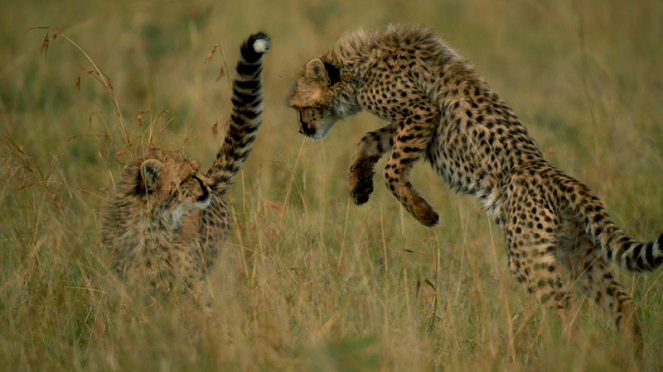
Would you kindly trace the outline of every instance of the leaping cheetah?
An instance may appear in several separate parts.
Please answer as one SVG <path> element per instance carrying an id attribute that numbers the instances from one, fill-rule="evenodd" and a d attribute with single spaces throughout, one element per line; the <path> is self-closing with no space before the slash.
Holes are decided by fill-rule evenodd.
<path id="1" fill-rule="evenodd" d="M 407 176 L 413 163 L 424 157 L 456 192 L 474 195 L 500 225 L 505 235 L 510 271 L 544 305 L 555 308 L 568 325 L 576 304 L 561 275 L 565 270 L 583 292 L 612 314 L 618 328 L 626 333 L 635 344 L 637 355 L 642 356 L 643 341 L 634 303 L 618 282 L 608 262 L 613 260 L 626 270 L 638 272 L 651 272 L 663 263 L 662 236 L 650 243 L 641 243 L 630 238 L 611 220 L 601 202 L 588 187 L 548 163 L 526 129 L 513 112 L 487 85 L 470 64 L 426 28 L 396 25 L 371 34 L 358 31 L 345 35 L 330 50 L 306 63 L 300 70 L 288 103 L 298 111 L 300 132 L 316 140 L 322 139 L 337 121 L 364 110 L 377 115 L 390 124 L 368 133 L 359 142 L 349 168 L 349 188 L 351 197 L 357 205 L 367 202 L 373 189 L 374 164 L 385 154 L 390 154 L 384 173 L 387 188 L 422 225 L 433 226 L 438 222 L 438 215 L 413 187 Z"/>

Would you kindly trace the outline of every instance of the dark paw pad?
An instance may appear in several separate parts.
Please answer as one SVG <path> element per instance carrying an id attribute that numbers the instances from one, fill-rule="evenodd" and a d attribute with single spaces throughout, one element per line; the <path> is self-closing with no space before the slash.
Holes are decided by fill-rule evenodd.
<path id="1" fill-rule="evenodd" d="M 433 226 L 437 224 L 439 220 L 439 215 L 433 209 L 424 199 L 420 198 L 420 202 L 416 205 L 412 207 L 412 214 L 419 222 L 425 226 L 429 227 Z"/>
<path id="2" fill-rule="evenodd" d="M 371 158 L 366 161 L 358 163 L 350 167 L 349 178 L 348 180 L 350 195 L 354 202 L 358 205 L 366 203 L 369 199 L 370 194 L 373 192 L 374 188 L 373 184 L 374 168 L 374 162 Z"/>
<path id="3" fill-rule="evenodd" d="M 360 205 L 366 203 L 369 199 L 370 195 L 374 190 L 372 177 L 368 177 L 365 173 L 361 173 L 356 175 L 354 182 L 351 182 L 350 189 L 350 194 L 355 204 Z"/>
<path id="4" fill-rule="evenodd" d="M 419 222 L 428 227 L 431 227 L 435 225 L 439 222 L 439 217 L 438 213 L 431 209 L 430 213 L 424 216 L 420 219 L 419 218 Z"/>

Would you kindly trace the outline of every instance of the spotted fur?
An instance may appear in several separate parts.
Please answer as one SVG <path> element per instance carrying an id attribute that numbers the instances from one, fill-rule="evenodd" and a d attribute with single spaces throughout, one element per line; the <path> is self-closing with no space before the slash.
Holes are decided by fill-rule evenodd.
<path id="1" fill-rule="evenodd" d="M 413 187 L 407 176 L 414 162 L 424 158 L 453 189 L 460 193 L 473 195 L 496 220 L 504 231 L 511 273 L 543 304 L 557 309 L 564 319 L 569 320 L 576 304 L 561 276 L 565 270 L 581 290 L 614 316 L 617 326 L 635 342 L 638 354 L 642 354 L 642 336 L 633 301 L 619 284 L 609 264 L 610 259 L 629 271 L 651 272 L 663 263 L 662 236 L 647 244 L 630 239 L 610 218 L 601 202 L 588 187 L 548 163 L 526 129 L 510 108 L 491 90 L 470 64 L 424 27 L 391 26 L 371 34 L 358 31 L 344 36 L 327 52 L 302 66 L 288 102 L 298 111 L 300 132 L 314 139 L 322 139 L 337 121 L 365 110 L 389 122 L 385 127 L 366 134 L 358 144 L 349 169 L 349 188 L 352 199 L 358 204 L 366 203 L 373 189 L 374 164 L 386 154 L 390 155 L 384 173 L 387 187 L 409 212 L 422 224 L 433 227 L 438 221 L 438 215 Z"/>
<path id="2" fill-rule="evenodd" d="M 241 47 L 241 55 L 236 68 L 237 74 L 233 81 L 232 110 L 230 125 L 223 144 L 212 166 L 204 175 L 200 172 L 198 163 L 174 152 L 168 152 L 155 148 L 150 148 L 144 157 L 134 160 L 125 166 L 119 181 L 104 213 L 101 232 L 103 246 L 110 251 L 113 267 L 120 277 L 133 287 L 150 290 L 169 291 L 174 287 L 191 289 L 194 294 L 198 295 L 205 272 L 212 265 L 226 237 L 230 223 L 230 216 L 223 198 L 242 164 L 248 157 L 260 126 L 263 108 L 261 74 L 263 66 L 262 55 L 269 49 L 270 39 L 265 33 L 257 33 L 245 40 Z"/>

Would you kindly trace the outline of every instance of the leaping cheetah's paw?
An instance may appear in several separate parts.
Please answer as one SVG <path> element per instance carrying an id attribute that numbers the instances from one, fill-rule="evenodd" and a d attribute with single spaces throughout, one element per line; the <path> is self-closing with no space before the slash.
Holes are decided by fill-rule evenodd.
<path id="1" fill-rule="evenodd" d="M 375 162 L 370 159 L 365 160 L 354 164 L 350 167 L 348 182 L 350 195 L 355 204 L 360 205 L 366 203 L 374 189 L 373 182 L 373 177 L 375 172 L 374 167 Z"/>
<path id="2" fill-rule="evenodd" d="M 418 203 L 410 208 L 407 208 L 410 212 L 419 222 L 425 226 L 431 227 L 435 225 L 439 222 L 439 215 L 434 210 L 423 198 L 419 198 Z"/>

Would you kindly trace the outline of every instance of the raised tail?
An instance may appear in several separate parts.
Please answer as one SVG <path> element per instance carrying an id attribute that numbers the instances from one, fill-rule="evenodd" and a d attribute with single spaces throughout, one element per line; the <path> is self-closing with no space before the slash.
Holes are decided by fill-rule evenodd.
<path id="1" fill-rule="evenodd" d="M 574 196 L 566 195 L 566 199 L 570 202 L 575 212 L 580 218 L 584 225 L 585 233 L 596 246 L 601 248 L 605 257 L 616 262 L 621 268 L 634 272 L 651 272 L 663 264 L 663 235 L 648 243 L 639 242 L 629 237 L 611 220 L 602 203 L 585 185 L 573 180 L 573 184 L 566 188 Z"/>
<path id="2" fill-rule="evenodd" d="M 212 167 L 208 172 L 208 177 L 212 178 L 214 191 L 220 194 L 225 193 L 243 163 L 248 157 L 262 121 L 263 103 L 261 73 L 263 68 L 262 57 L 269 49 L 271 45 L 269 36 L 265 33 L 259 32 L 246 39 L 241 46 L 241 54 L 236 67 L 236 75 L 233 81 L 232 90 L 232 102 L 233 106 L 229 128 L 226 134 L 224 142 L 219 151 Z"/>

